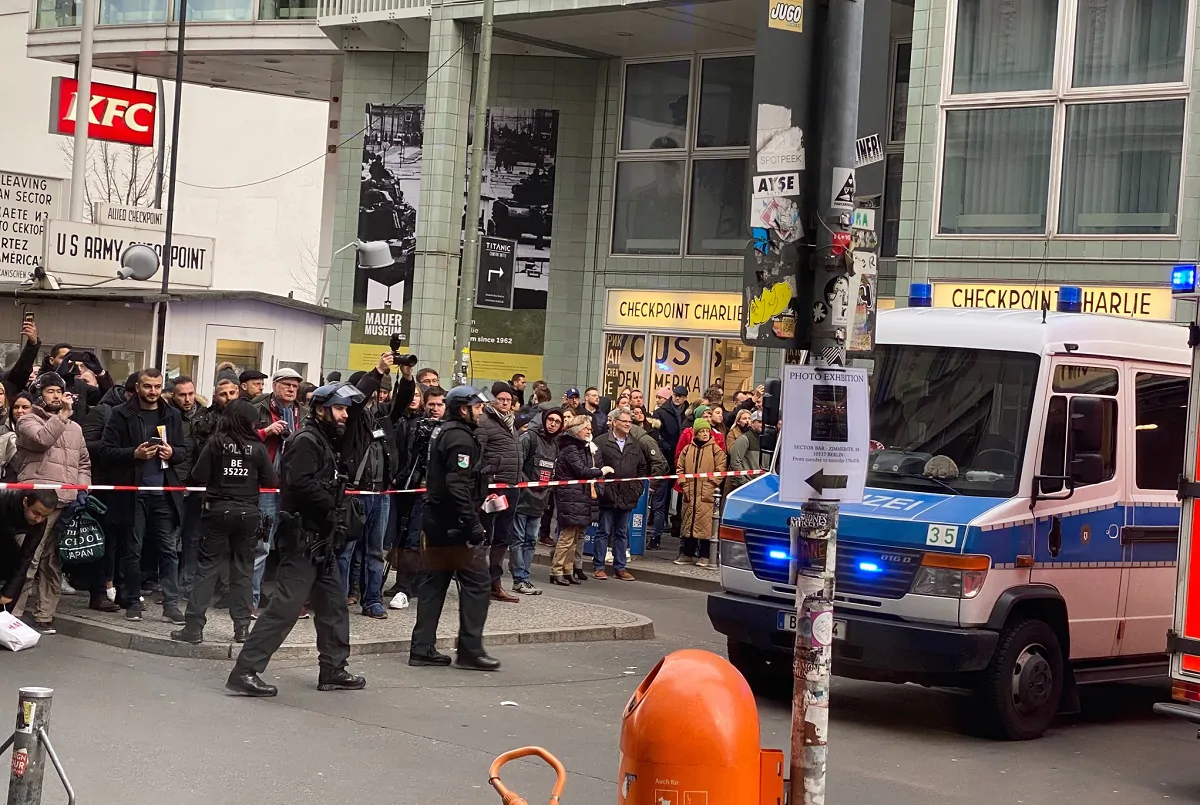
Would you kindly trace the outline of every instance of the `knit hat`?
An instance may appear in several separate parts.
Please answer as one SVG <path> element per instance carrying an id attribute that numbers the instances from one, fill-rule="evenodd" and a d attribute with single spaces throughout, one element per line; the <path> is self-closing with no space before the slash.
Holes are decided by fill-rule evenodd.
<path id="1" fill-rule="evenodd" d="M 711 431 L 712 427 L 710 422 L 706 418 L 698 417 L 693 424 L 693 435 L 702 431 Z"/>
<path id="2" fill-rule="evenodd" d="M 670 397 L 672 393 L 672 388 L 668 386 L 663 387 L 659 388 L 655 391 L 655 399 L 662 398 L 666 399 Z"/>
<path id="3" fill-rule="evenodd" d="M 574 416 L 567 420 L 564 427 L 564 431 L 570 435 L 578 437 L 584 428 L 593 424 L 593 419 L 589 416 Z"/>
<path id="4" fill-rule="evenodd" d="M 704 417 L 710 410 L 710 406 L 704 404 L 700 404 L 693 409 L 692 416 L 697 419 Z"/>
<path id="5" fill-rule="evenodd" d="M 65 382 L 61 376 L 55 372 L 46 372 L 39 375 L 36 382 L 36 389 L 40 392 L 49 387 L 53 386 L 65 390 L 66 386 Z"/>

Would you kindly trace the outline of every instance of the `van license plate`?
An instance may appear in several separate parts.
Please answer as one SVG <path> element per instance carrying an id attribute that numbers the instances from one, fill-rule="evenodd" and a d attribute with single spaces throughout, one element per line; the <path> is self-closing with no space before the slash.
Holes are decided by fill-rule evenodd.
<path id="1" fill-rule="evenodd" d="M 780 610 L 778 613 L 778 629 L 782 631 L 795 632 L 797 627 L 798 616 L 796 612 L 788 610 Z M 841 640 L 845 638 L 847 626 L 846 620 L 834 619 L 833 624 L 833 636 L 834 640 Z"/>

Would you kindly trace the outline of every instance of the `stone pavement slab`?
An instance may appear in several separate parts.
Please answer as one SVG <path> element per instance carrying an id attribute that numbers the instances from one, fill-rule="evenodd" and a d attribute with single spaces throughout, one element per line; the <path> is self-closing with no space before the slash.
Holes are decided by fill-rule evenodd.
<path id="1" fill-rule="evenodd" d="M 522 596 L 518 604 L 491 603 L 484 638 L 489 646 L 535 643 L 580 642 L 652 639 L 655 632 L 650 618 L 620 609 L 563 599 L 552 594 L 537 596 Z M 169 634 L 179 627 L 161 621 L 161 605 L 154 604 L 148 594 L 142 622 L 127 622 L 121 613 L 105 614 L 88 609 L 86 595 L 63 596 L 54 620 L 58 633 L 128 649 L 167 656 L 206 659 L 235 659 L 241 646 L 232 642 L 233 630 L 227 609 L 209 609 L 204 643 L 195 645 L 170 640 Z M 353 655 L 408 652 L 416 612 L 415 603 L 404 610 L 389 610 L 386 621 L 360 615 L 357 606 L 351 608 L 351 650 Z M 279 659 L 316 659 L 315 632 L 312 619 L 300 620 L 275 656 Z M 453 649 L 458 622 L 458 591 L 452 586 L 448 594 L 438 631 L 438 647 Z"/>

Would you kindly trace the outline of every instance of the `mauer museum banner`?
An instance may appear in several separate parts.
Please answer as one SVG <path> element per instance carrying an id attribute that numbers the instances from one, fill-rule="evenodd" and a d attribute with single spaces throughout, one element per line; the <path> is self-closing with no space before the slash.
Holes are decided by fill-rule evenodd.
<path id="1" fill-rule="evenodd" d="M 481 233 L 517 243 L 511 310 L 474 307 L 472 334 L 472 375 L 479 378 L 506 379 L 518 371 L 534 379 L 542 374 L 546 310 L 551 262 L 551 237 L 558 126 L 557 110 L 514 108 L 489 109 L 482 194 Z M 356 270 L 353 306 L 359 320 L 353 324 L 349 357 L 350 370 L 371 368 L 395 332 L 401 334 L 402 351 L 407 349 L 413 305 L 413 282 L 423 140 L 423 106 L 368 105 L 362 168 L 358 237 L 365 241 L 384 240 L 390 244 L 396 264 L 384 270 Z"/>

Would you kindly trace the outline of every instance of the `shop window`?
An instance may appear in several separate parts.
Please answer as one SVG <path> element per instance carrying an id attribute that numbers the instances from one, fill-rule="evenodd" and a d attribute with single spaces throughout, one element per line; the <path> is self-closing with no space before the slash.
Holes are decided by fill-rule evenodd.
<path id="1" fill-rule="evenodd" d="M 609 399 L 616 400 L 622 389 L 641 390 L 647 398 L 652 398 L 652 389 L 647 389 L 644 375 L 646 336 L 641 334 L 607 333 L 605 337 L 605 382 L 603 392 Z"/>
<path id="2" fill-rule="evenodd" d="M 308 362 L 288 361 L 284 361 L 280 360 L 277 364 L 276 370 L 288 368 L 292 369 L 302 376 L 302 378 L 308 378 Z"/>
<path id="3" fill-rule="evenodd" d="M 754 57 L 745 55 L 722 55 L 629 64 L 625 66 L 620 144 L 615 173 L 611 252 L 618 255 L 699 256 L 740 256 L 748 240 L 746 187 L 748 167 Z"/>
<path id="4" fill-rule="evenodd" d="M 141 351 L 133 351 L 101 349 L 98 356 L 102 365 L 115 382 L 123 382 L 129 375 L 146 367 L 145 358 L 145 353 Z"/>
<path id="5" fill-rule="evenodd" d="M 1136 486 L 1141 489 L 1176 490 L 1183 467 L 1183 454 L 1186 437 L 1189 382 L 1186 377 L 1139 373 L 1136 376 Z"/>
<path id="6" fill-rule="evenodd" d="M 195 378 L 199 362 L 199 357 L 194 355 L 167 354 L 167 368 L 166 373 L 167 377 L 173 379 L 177 377 L 183 376 Z"/>
<path id="7" fill-rule="evenodd" d="M 654 336 L 652 340 L 651 355 L 651 390 L 666 386 L 682 385 L 688 388 L 688 400 L 697 400 L 703 392 L 705 341 L 705 337 Z"/>
<path id="8" fill-rule="evenodd" d="M 262 370 L 262 343 L 258 342 L 232 339 L 217 339 L 216 346 L 216 365 L 227 362 L 233 364 L 235 372 L 239 373 L 251 369 Z M 214 366 L 213 376 L 216 381 L 216 370 Z"/>
<path id="9" fill-rule="evenodd" d="M 709 385 L 721 386 L 726 409 L 732 411 L 735 393 L 739 391 L 753 391 L 754 363 L 754 348 L 732 339 L 713 339 Z"/>
<path id="10" fill-rule="evenodd" d="M 942 234 L 1085 235 L 1172 235 L 1178 233 L 1184 126 L 1191 77 L 1185 66 L 1188 2 L 1177 0 L 957 0 L 949 96 L 943 102 L 943 174 L 937 230 Z M 1060 43 L 1074 43 L 1062 53 L 1055 52 Z"/>

